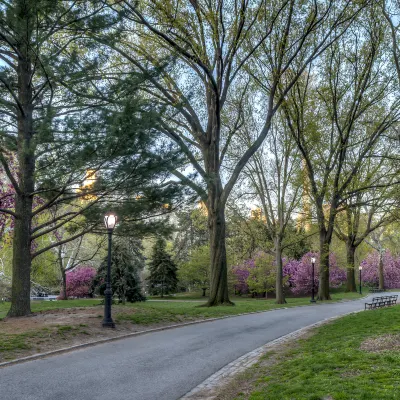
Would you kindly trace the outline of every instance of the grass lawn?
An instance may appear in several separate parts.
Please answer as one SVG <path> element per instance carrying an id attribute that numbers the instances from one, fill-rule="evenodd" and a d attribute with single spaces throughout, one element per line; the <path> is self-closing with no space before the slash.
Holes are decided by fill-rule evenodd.
<path id="1" fill-rule="evenodd" d="M 234 385 L 236 393 L 221 393 L 217 399 L 278 400 L 375 400 L 400 399 L 400 305 L 390 308 L 368 311 L 347 316 L 314 330 L 311 337 L 292 343 L 281 350 L 267 353 L 259 363 L 237 378 Z"/>
<path id="2" fill-rule="evenodd" d="M 202 299 L 201 294 L 189 296 L 188 301 L 152 301 L 122 305 L 113 305 L 112 312 L 117 326 L 116 330 L 104 330 L 101 326 L 103 307 L 98 299 L 90 299 L 59 301 L 33 301 L 31 307 L 33 314 L 27 317 L 0 320 L 0 362 L 6 360 L 33 354 L 87 341 L 92 341 L 99 337 L 110 337 L 155 327 L 203 319 L 234 315 L 251 312 L 304 305 L 310 305 L 309 298 L 287 298 L 287 304 L 277 305 L 273 299 L 232 298 L 236 306 L 201 307 L 202 303 L 193 301 Z M 336 293 L 332 295 L 333 301 L 359 298 L 358 293 Z M 10 303 L 0 303 L 0 319 L 5 317 L 9 309 Z"/>

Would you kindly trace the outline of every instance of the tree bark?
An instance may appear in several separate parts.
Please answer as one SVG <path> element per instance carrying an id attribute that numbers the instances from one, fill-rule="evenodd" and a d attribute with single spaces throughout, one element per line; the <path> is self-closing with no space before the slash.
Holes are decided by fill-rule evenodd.
<path id="1" fill-rule="evenodd" d="M 279 239 L 276 239 L 275 242 L 276 265 L 276 303 L 279 304 L 285 304 L 286 302 L 283 291 L 283 273 L 282 254 L 281 243 Z"/>
<path id="2" fill-rule="evenodd" d="M 320 230 L 320 265 L 319 282 L 318 295 L 317 300 L 330 300 L 331 298 L 329 292 L 329 253 L 330 241 L 331 237 L 326 233 L 325 229 Z"/>
<path id="3" fill-rule="evenodd" d="M 355 255 L 356 247 L 353 245 L 352 240 L 349 240 L 346 246 L 347 254 L 347 266 L 346 287 L 346 292 L 357 292 L 355 277 Z"/>
<path id="4" fill-rule="evenodd" d="M 380 250 L 379 267 L 379 289 L 383 290 L 385 289 L 384 280 L 384 274 L 383 259 L 384 251 Z"/>
<path id="5" fill-rule="evenodd" d="M 214 306 L 223 304 L 228 305 L 234 304 L 229 299 L 228 291 L 227 270 L 226 245 L 225 240 L 226 226 L 224 208 L 218 206 L 213 210 L 209 210 L 209 216 L 208 218 L 210 234 L 210 248 L 211 264 L 210 287 L 209 299 L 207 305 L 210 306 Z"/>
<path id="6" fill-rule="evenodd" d="M 21 54 L 18 60 L 18 99 L 20 106 L 17 110 L 18 128 L 17 146 L 18 172 L 16 193 L 15 198 L 15 212 L 17 216 L 15 220 L 13 243 L 12 285 L 11 307 L 7 316 L 13 317 L 22 316 L 30 314 L 30 285 L 31 263 L 31 229 L 34 183 L 35 161 L 35 147 L 33 139 L 33 116 L 32 93 L 32 67 L 29 56 L 30 49 L 29 44 L 30 34 L 24 30 L 29 30 L 29 15 L 21 20 L 26 20 L 27 27 L 23 29 L 26 37 L 21 44 Z"/>

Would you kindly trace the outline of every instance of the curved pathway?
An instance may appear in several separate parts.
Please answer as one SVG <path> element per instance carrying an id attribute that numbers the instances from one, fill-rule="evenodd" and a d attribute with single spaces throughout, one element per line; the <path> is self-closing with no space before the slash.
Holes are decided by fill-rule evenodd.
<path id="1" fill-rule="evenodd" d="M 107 343 L 63 354 L 10 366 L 0 369 L 0 398 L 6 400 L 177 400 L 218 370 L 239 357 L 281 336 L 324 319 L 363 309 L 366 299 L 354 301 L 284 309 L 262 313 L 240 316 L 151 333 Z"/>

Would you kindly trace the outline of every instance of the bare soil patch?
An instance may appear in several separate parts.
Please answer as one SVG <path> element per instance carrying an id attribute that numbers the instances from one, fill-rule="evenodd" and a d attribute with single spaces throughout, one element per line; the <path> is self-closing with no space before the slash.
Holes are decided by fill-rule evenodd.
<path id="1" fill-rule="evenodd" d="M 119 320 L 115 329 L 102 328 L 103 307 L 83 307 L 81 308 L 72 308 L 49 310 L 34 313 L 29 316 L 17 318 L 5 318 L 0 321 L 0 363 L 14 359 L 55 350 L 108 338 L 118 337 L 130 333 L 145 331 L 151 329 L 174 324 L 175 323 L 162 323 L 141 325 L 135 324 L 130 321 Z M 120 314 L 134 313 L 134 309 L 117 305 L 113 307 L 113 316 L 116 317 Z"/>
<path id="2" fill-rule="evenodd" d="M 366 340 L 361 344 L 360 349 L 364 351 L 371 352 L 394 351 L 400 349 L 400 334 L 389 334 L 371 338 Z"/>

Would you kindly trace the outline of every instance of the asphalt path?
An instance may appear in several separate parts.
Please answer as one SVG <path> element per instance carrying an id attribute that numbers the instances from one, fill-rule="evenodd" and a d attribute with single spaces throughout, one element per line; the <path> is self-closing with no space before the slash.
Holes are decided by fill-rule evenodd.
<path id="1" fill-rule="evenodd" d="M 354 301 L 298 307 L 234 317 L 150 333 L 107 343 L 37 360 L 0 368 L 0 400 L 176 400 L 226 365 L 241 356 L 279 337 L 324 319 L 363 309 L 366 299 Z"/>

